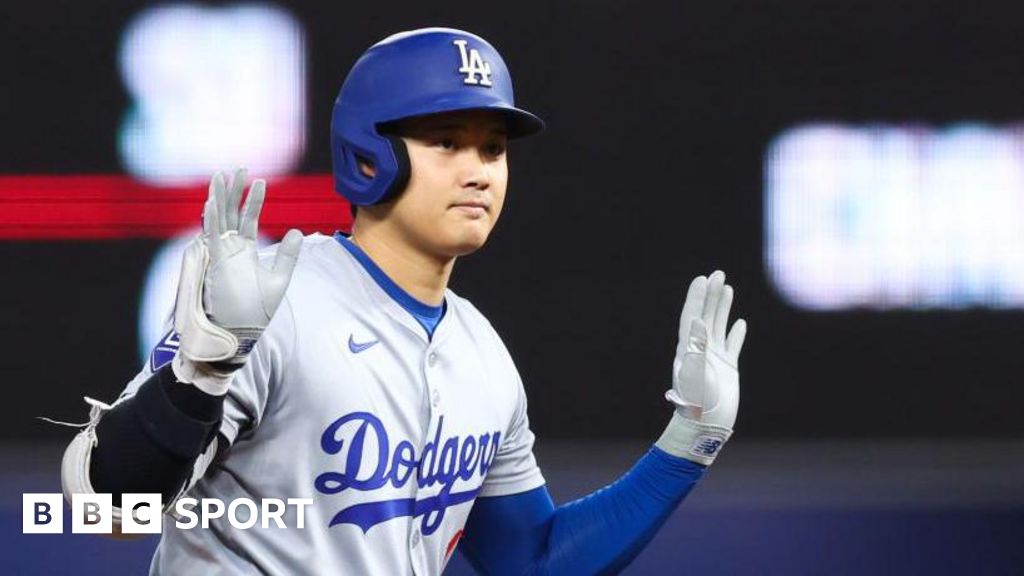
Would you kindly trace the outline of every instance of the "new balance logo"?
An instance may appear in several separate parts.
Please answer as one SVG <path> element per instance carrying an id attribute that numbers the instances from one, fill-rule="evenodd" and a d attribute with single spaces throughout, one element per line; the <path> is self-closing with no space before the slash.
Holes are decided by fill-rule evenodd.
<path id="1" fill-rule="evenodd" d="M 691 453 L 700 456 L 714 456 L 722 445 L 724 441 L 719 438 L 708 436 L 700 436 L 691 449 Z"/>
<path id="2" fill-rule="evenodd" d="M 356 354 L 364 351 L 379 343 L 379 340 L 372 340 L 365 342 L 359 343 L 354 340 L 354 335 L 350 335 L 348 342 L 348 346 L 350 351 L 354 354 Z"/>
<path id="3" fill-rule="evenodd" d="M 491 87 L 492 83 L 490 78 L 491 72 L 490 64 L 484 61 L 478 50 L 474 49 L 467 49 L 467 40 L 456 40 L 452 42 L 459 48 L 461 60 L 461 66 L 457 72 L 467 75 L 464 79 L 465 84 Z"/>

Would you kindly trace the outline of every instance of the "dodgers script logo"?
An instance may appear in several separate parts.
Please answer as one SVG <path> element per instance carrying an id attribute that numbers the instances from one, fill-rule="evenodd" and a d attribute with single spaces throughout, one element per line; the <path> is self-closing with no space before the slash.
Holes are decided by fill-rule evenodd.
<path id="1" fill-rule="evenodd" d="M 486 433 L 476 436 L 452 436 L 442 440 L 444 417 L 440 417 L 434 437 L 425 444 L 419 456 L 410 440 L 402 440 L 392 447 L 388 432 L 379 418 L 369 412 L 354 412 L 337 419 L 325 429 L 321 437 L 321 448 L 326 454 L 337 455 L 347 443 L 348 449 L 342 472 L 324 472 L 315 479 L 315 489 L 324 494 L 335 494 L 347 490 L 370 492 L 380 489 L 389 483 L 396 488 L 401 488 L 414 478 L 420 490 L 440 483 L 441 489 L 437 495 L 421 499 L 409 498 L 360 503 L 342 509 L 334 515 L 328 526 L 347 523 L 360 527 L 364 533 L 377 524 L 402 516 L 423 517 L 421 527 L 423 535 L 430 535 L 440 527 L 448 507 L 472 501 L 479 491 L 479 484 L 472 489 L 454 493 L 453 488 L 457 480 L 470 481 L 474 475 L 484 478 L 500 444 L 500 432 Z M 371 469 L 364 461 L 364 449 L 376 443 L 376 466 Z"/>

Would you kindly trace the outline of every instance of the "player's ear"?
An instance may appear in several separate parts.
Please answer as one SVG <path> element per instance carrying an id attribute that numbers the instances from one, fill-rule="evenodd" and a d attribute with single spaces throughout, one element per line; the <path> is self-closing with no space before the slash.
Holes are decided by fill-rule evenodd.
<path id="1" fill-rule="evenodd" d="M 376 174 L 376 170 L 371 162 L 363 158 L 358 158 L 358 164 L 360 172 L 365 176 L 369 178 L 374 178 Z"/>

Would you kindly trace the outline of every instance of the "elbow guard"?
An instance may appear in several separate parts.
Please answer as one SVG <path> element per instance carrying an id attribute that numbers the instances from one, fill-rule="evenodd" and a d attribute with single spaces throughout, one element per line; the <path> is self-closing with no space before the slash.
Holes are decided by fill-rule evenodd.
<path id="1" fill-rule="evenodd" d="M 76 435 L 66 449 L 62 461 L 61 472 L 62 488 L 65 499 L 71 505 L 73 494 L 95 494 L 89 475 L 92 450 L 97 444 L 96 428 L 102 416 L 111 406 L 87 397 L 85 401 L 92 406 L 89 421 L 85 428 Z M 112 521 L 116 532 L 121 524 L 122 512 L 120 508 L 115 506 L 112 510 Z"/>

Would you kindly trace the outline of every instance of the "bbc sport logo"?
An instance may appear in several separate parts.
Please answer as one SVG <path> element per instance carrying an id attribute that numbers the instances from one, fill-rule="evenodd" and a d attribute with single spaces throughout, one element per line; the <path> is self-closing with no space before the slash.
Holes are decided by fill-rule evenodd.
<path id="1" fill-rule="evenodd" d="M 305 510 L 314 501 L 310 498 L 263 499 L 259 502 L 246 498 L 235 499 L 227 504 L 216 498 L 181 498 L 175 502 L 172 515 L 178 529 L 209 528 L 211 520 L 226 517 L 233 529 L 248 529 L 260 524 L 262 528 L 269 528 L 272 522 L 277 528 L 286 528 L 285 516 L 289 507 L 294 507 L 294 528 L 301 529 L 305 528 Z M 60 493 L 24 493 L 23 498 L 23 534 L 63 534 L 64 498 Z M 113 532 L 113 507 L 111 494 L 73 494 L 71 503 L 72 533 L 109 534 Z M 120 532 L 124 534 L 160 534 L 162 507 L 160 494 L 123 494 Z"/>

